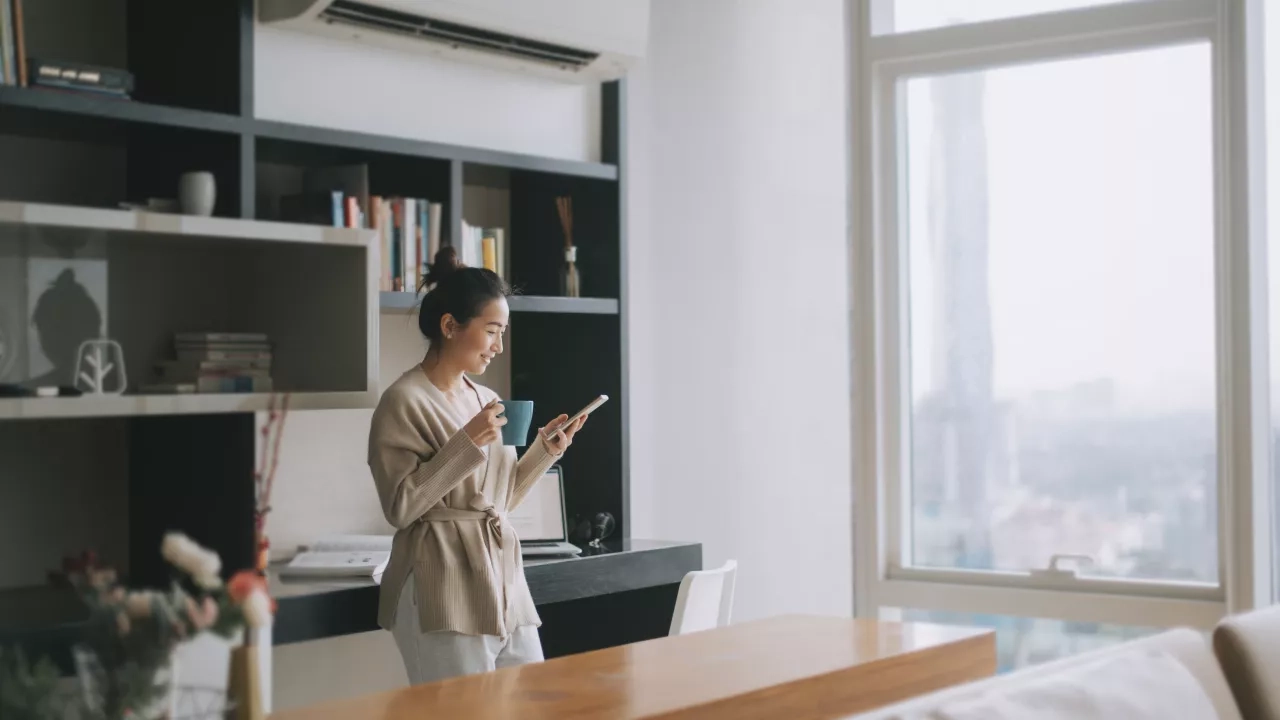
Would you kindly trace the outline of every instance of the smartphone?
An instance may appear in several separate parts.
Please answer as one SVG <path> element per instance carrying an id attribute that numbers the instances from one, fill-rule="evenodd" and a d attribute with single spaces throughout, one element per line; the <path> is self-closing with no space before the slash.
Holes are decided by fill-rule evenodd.
<path id="1" fill-rule="evenodd" d="M 603 404 L 609 399 L 607 395 L 602 394 L 562 424 L 548 429 L 547 434 L 552 435 L 557 431 L 570 425 L 581 417 L 590 413 Z"/>

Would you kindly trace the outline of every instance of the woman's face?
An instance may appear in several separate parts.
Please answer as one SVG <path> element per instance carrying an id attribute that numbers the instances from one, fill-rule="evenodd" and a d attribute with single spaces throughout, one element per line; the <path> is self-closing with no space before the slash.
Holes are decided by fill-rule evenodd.
<path id="1" fill-rule="evenodd" d="M 444 351 L 451 361 L 470 374 L 483 374 L 494 357 L 503 352 L 503 338 L 509 322 L 509 307 L 505 298 L 498 298 L 487 303 L 476 317 L 465 325 L 458 325 L 448 314 L 441 320 L 446 337 Z"/>

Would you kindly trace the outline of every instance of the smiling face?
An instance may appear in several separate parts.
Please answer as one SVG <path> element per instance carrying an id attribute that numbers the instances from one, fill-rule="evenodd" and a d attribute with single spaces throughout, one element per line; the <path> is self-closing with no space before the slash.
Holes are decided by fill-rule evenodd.
<path id="1" fill-rule="evenodd" d="M 442 331 L 445 338 L 442 356 L 449 364 L 471 374 L 482 374 L 497 355 L 504 351 L 504 337 L 509 321 L 509 307 L 505 298 L 497 298 L 486 303 L 477 315 L 464 325 L 456 322 L 451 314 L 441 318 Z"/>

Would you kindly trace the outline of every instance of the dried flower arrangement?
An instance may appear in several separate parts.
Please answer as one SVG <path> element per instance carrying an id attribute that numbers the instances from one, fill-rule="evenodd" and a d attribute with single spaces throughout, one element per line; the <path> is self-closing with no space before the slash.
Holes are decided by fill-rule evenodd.
<path id="1" fill-rule="evenodd" d="M 260 574 L 265 575 L 269 559 L 270 542 L 266 532 L 266 520 L 271 508 L 270 500 L 279 459 L 280 446 L 288 413 L 289 395 L 278 396 L 273 393 L 269 398 L 267 418 L 261 431 L 262 437 L 259 446 L 259 455 L 258 466 L 254 474 L 255 490 L 255 528 L 256 568 Z"/>

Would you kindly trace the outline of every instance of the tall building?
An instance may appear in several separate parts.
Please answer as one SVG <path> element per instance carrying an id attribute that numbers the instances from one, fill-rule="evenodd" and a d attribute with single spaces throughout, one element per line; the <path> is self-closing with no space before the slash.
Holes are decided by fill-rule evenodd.
<path id="1" fill-rule="evenodd" d="M 928 216 L 932 275 L 932 376 L 928 384 L 932 391 L 917 404 L 913 430 L 914 484 L 918 508 L 921 502 L 950 519 L 956 567 L 986 567 L 991 565 L 989 482 L 1010 472 L 1011 455 L 999 438 L 993 390 L 993 350 L 988 275 L 988 190 L 984 76 L 979 72 L 930 80 L 933 116 Z"/>

